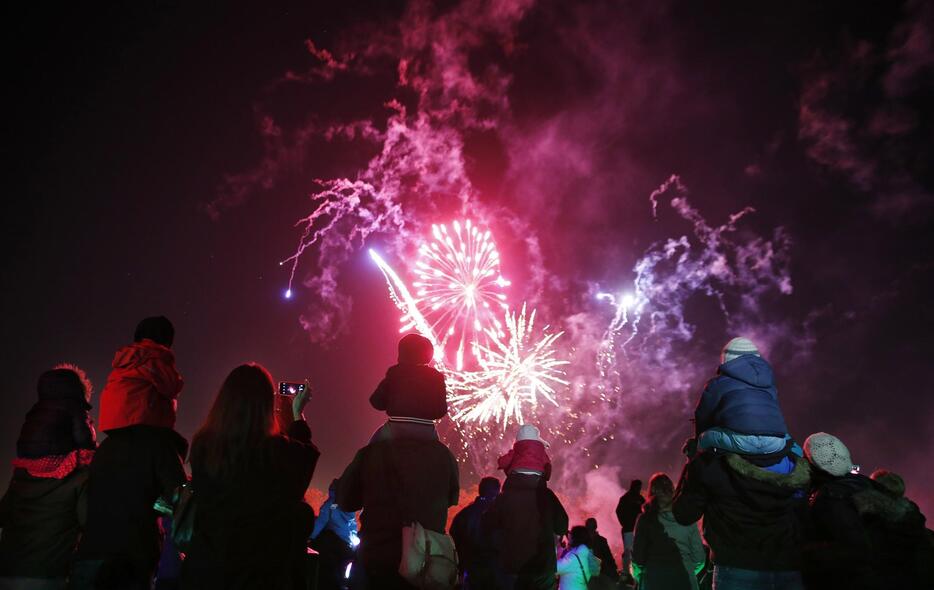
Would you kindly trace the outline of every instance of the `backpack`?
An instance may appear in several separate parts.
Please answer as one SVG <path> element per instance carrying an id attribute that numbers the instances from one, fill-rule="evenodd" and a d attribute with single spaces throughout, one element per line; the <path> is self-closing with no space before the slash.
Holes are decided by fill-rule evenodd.
<path id="1" fill-rule="evenodd" d="M 426 529 L 416 520 L 402 526 L 402 554 L 398 570 L 401 577 L 420 590 L 454 590 L 458 578 L 457 559 L 453 538 L 446 534 Z M 387 481 L 402 482 L 395 459 L 390 453 L 390 459 L 387 464 L 391 478 Z M 404 515 L 406 503 L 397 491 L 396 502 Z"/>
<path id="2" fill-rule="evenodd" d="M 457 581 L 457 560 L 453 539 L 448 535 L 425 529 L 420 523 L 415 522 L 402 528 L 402 556 L 399 568 L 400 575 L 407 581 L 422 590 L 446 590 L 453 589 Z"/>

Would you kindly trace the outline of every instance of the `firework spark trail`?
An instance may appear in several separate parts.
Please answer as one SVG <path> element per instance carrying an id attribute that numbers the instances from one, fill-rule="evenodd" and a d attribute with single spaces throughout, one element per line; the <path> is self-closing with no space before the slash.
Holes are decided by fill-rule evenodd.
<path id="1" fill-rule="evenodd" d="M 406 285 L 390 265 L 374 250 L 370 249 L 369 254 L 386 279 L 390 297 L 403 314 L 401 322 L 407 322 L 408 326 L 416 328 L 420 333 L 430 340 L 435 348 L 436 360 L 441 349 L 432 328 L 419 311 L 417 302 L 411 295 Z"/>
<path id="2" fill-rule="evenodd" d="M 562 368 L 568 361 L 560 359 L 555 344 L 564 332 L 550 332 L 548 325 L 536 332 L 536 310 L 528 312 L 525 303 L 517 314 L 506 309 L 504 322 L 490 322 L 485 329 L 485 344 L 474 341 L 479 369 L 463 370 L 446 366 L 439 344 L 441 340 L 435 326 L 428 321 L 423 311 L 427 302 L 430 310 L 432 301 L 415 297 L 397 272 L 372 248 L 369 255 L 385 277 L 391 298 L 402 313 L 403 330 L 415 329 L 431 340 L 436 348 L 435 365 L 446 374 L 453 420 L 469 431 L 485 428 L 489 422 L 499 423 L 503 430 L 511 423 L 521 424 L 525 416 L 524 410 L 536 408 L 542 399 L 557 407 L 556 388 L 569 385 Z M 447 303 L 456 307 L 459 301 L 455 298 Z M 436 237 L 444 234 L 436 228 Z"/>
<path id="3" fill-rule="evenodd" d="M 278 84 L 327 84 L 339 76 L 370 76 L 373 63 L 388 57 L 396 62 L 398 88 L 414 92 L 418 103 L 408 109 L 392 96 L 384 99 L 390 115 L 384 120 L 312 121 L 296 133 L 291 147 L 271 115 L 263 116 L 264 137 L 268 137 L 272 152 L 257 170 L 232 178 L 226 194 L 210 205 L 212 211 L 240 202 L 250 188 L 268 188 L 289 162 L 301 162 L 313 137 L 326 141 L 361 141 L 377 147 L 378 153 L 353 176 L 316 181 L 324 188 L 312 194 L 313 212 L 295 224 L 303 229 L 296 251 L 280 263 L 290 269 L 285 298 L 294 297 L 305 256 L 315 259 L 302 283 L 311 297 L 301 321 L 312 341 L 327 341 L 342 332 L 351 302 L 341 291 L 338 280 L 345 262 L 373 233 L 388 238 L 385 247 L 395 254 L 409 253 L 416 245 L 415 238 L 439 211 L 470 210 L 481 217 L 492 215 L 476 199 L 476 190 L 465 171 L 464 134 L 473 129 L 494 129 L 508 110 L 507 91 L 511 76 L 495 68 L 474 74 L 470 63 L 471 50 L 493 43 L 510 46 L 516 26 L 531 6 L 532 0 L 510 0 L 493 2 L 467 1 L 439 14 L 429 2 L 411 2 L 397 28 L 382 35 L 353 37 L 338 51 L 330 51 L 308 42 L 309 53 L 317 62 L 304 74 L 288 72 Z M 509 212 L 497 212 L 503 219 Z"/>
<path id="4" fill-rule="evenodd" d="M 739 221 L 755 211 L 749 206 L 731 215 L 725 223 L 713 227 L 688 200 L 688 190 L 677 175 L 673 175 L 650 195 L 653 217 L 657 218 L 660 198 L 670 195 L 670 207 L 683 219 L 691 224 L 693 234 L 669 238 L 650 247 L 634 265 L 633 292 L 617 295 L 602 292 L 597 294 L 598 299 L 609 301 L 616 310 L 605 335 L 601 369 L 614 362 L 617 349 L 628 355 L 632 352 L 642 366 L 668 369 L 671 376 L 665 389 L 686 386 L 690 380 L 674 364 L 673 348 L 676 342 L 688 342 L 694 335 L 696 327 L 685 315 L 685 306 L 689 298 L 700 292 L 715 301 L 729 330 L 746 329 L 756 321 L 761 298 L 772 292 L 788 296 L 792 291 L 789 266 L 790 239 L 781 227 L 775 228 L 771 240 L 756 236 L 742 241 L 735 237 Z M 618 337 L 627 330 L 629 335 L 620 342 Z"/>
<path id="5" fill-rule="evenodd" d="M 438 339 L 443 359 L 452 360 L 447 353 L 453 343 L 454 365 L 456 370 L 464 370 L 464 348 L 470 348 L 475 362 L 478 355 L 477 346 L 488 341 L 487 332 L 492 331 L 498 338 L 503 336 L 502 324 L 497 316 L 508 307 L 503 289 L 511 283 L 501 275 L 499 254 L 490 236 L 489 230 L 482 231 L 468 219 L 462 224 L 454 220 L 451 233 L 444 224 L 431 226 L 434 240 L 419 247 L 419 259 L 416 263 L 414 272 L 418 280 L 412 284 L 417 290 L 417 305 Z M 406 324 L 401 331 L 409 330 L 415 324 Z"/>
<path id="6" fill-rule="evenodd" d="M 504 339 L 489 329 L 490 346 L 478 345 L 481 369 L 474 372 L 458 372 L 450 384 L 453 393 L 448 397 L 454 409 L 452 416 L 455 421 L 483 425 L 491 421 L 499 423 L 504 431 L 510 423 L 522 424 L 524 420 L 523 407 L 536 408 L 542 399 L 558 407 L 555 386 L 568 386 L 562 367 L 570 362 L 557 358 L 555 343 L 564 332 L 549 333 L 546 325 L 539 337 L 535 331 L 535 310 L 528 314 L 524 303 L 520 312 L 507 312 L 505 321 L 508 338 Z"/>

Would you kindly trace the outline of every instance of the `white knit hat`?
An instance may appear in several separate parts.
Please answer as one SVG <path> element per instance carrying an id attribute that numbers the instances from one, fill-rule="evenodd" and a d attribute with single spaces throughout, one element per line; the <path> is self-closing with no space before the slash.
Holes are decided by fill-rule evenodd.
<path id="1" fill-rule="evenodd" d="M 811 435 L 806 439 L 803 447 L 805 456 L 812 465 L 834 476 L 839 477 L 851 472 L 855 468 L 848 449 L 841 440 L 834 436 L 823 432 L 819 432 Z"/>
<path id="2" fill-rule="evenodd" d="M 521 426 L 520 427 L 516 437 L 516 441 L 533 440 L 543 443 L 547 447 L 551 446 L 545 441 L 541 438 L 539 429 L 533 425 L 526 424 Z"/>
<path id="3" fill-rule="evenodd" d="M 743 355 L 749 354 L 753 354 L 757 356 L 761 356 L 755 344 L 750 340 L 744 337 L 735 337 L 728 342 L 721 351 L 721 364 L 731 361 Z"/>

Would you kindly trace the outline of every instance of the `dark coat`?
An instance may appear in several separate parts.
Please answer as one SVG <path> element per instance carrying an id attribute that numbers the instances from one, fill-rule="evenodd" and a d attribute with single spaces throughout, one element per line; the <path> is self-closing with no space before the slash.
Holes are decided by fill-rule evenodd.
<path id="1" fill-rule="evenodd" d="M 798 460 L 790 474 L 774 473 L 754 465 L 736 454 L 702 453 L 690 461 L 684 468 L 675 494 L 672 509 L 675 519 L 684 526 L 703 518 L 704 537 L 711 551 L 711 560 L 718 565 L 745 569 L 769 571 L 800 569 L 802 537 L 800 515 L 810 478 L 809 465 L 803 460 Z"/>
<path id="2" fill-rule="evenodd" d="M 54 369 L 43 373 L 39 380 L 38 387 L 38 400 L 27 414 L 17 442 L 17 457 L 30 459 L 58 455 L 66 455 L 74 450 L 83 449 L 93 450 L 96 446 L 96 436 L 88 412 L 91 408 L 85 397 L 87 393 L 85 386 L 75 372 L 65 369 Z"/>
<path id="3" fill-rule="evenodd" d="M 682 525 L 675 521 L 670 511 L 660 511 L 656 506 L 648 505 L 637 521 L 632 558 L 633 562 L 644 568 L 640 586 L 644 590 L 662 589 L 667 590 L 696 590 L 698 586 L 693 569 L 695 564 L 704 562 L 706 557 L 698 529 L 696 524 Z"/>
<path id="4" fill-rule="evenodd" d="M 616 508 L 616 515 L 624 533 L 633 532 L 636 521 L 642 511 L 645 500 L 641 493 L 630 490 L 621 496 Z"/>
<path id="5" fill-rule="evenodd" d="M 80 533 L 85 522 L 87 509 L 86 486 L 89 469 L 81 468 L 61 479 L 32 477 L 23 469 L 17 469 L 0 504 L 0 527 L 2 531 L 0 538 L 0 576 L 42 578 L 66 577 Z"/>
<path id="6" fill-rule="evenodd" d="M 863 475 L 847 475 L 836 479 L 818 472 L 821 481 L 811 496 L 808 514 L 808 538 L 805 547 L 805 579 L 809 586 L 828 590 L 841 589 L 922 588 L 934 587 L 925 571 L 933 558 L 927 539 L 924 517 L 913 503 L 906 499 L 892 497 L 878 484 Z"/>
<path id="7" fill-rule="evenodd" d="M 505 572 L 533 578 L 554 576 L 556 569 L 555 536 L 566 534 L 569 522 L 568 515 L 558 499 L 540 476 L 513 473 L 507 477 L 501 493 L 483 519 L 484 527 L 498 537 L 500 543 L 499 552 L 500 565 Z"/>
<path id="8" fill-rule="evenodd" d="M 247 589 L 290 590 L 304 588 L 306 541 L 314 526 L 314 511 L 303 499 L 321 453 L 311 442 L 311 431 L 303 420 L 291 422 L 286 436 L 277 435 L 268 437 L 252 456 L 244 459 L 241 468 L 229 473 L 215 474 L 208 469 L 197 441 L 192 448 L 192 487 L 197 505 L 192 543 L 183 566 L 182 587 L 194 589 Z"/>
<path id="9" fill-rule="evenodd" d="M 98 449 L 91 464 L 88 483 L 88 510 L 87 525 L 79 545 L 76 560 L 125 560 L 139 576 L 147 575 L 155 569 L 161 551 L 161 537 L 153 504 L 159 496 L 170 497 L 175 488 L 187 479 L 183 466 L 183 461 L 187 451 L 187 441 L 174 431 L 166 428 L 139 425 L 110 431 Z"/>
<path id="10" fill-rule="evenodd" d="M 435 369 L 427 365 L 397 364 L 388 369 L 385 377 L 380 383 L 370 398 L 370 403 L 375 409 L 386 412 L 389 416 L 418 418 L 428 420 L 437 420 L 447 415 L 446 389 L 444 375 Z"/>
<path id="11" fill-rule="evenodd" d="M 619 571 L 614 557 L 606 538 L 601 535 L 595 530 L 591 536 L 591 541 L 589 545 L 593 553 L 600 561 L 601 565 L 600 570 L 600 574 L 614 580 L 619 578 Z"/>
<path id="12" fill-rule="evenodd" d="M 482 522 L 483 516 L 493 505 L 495 498 L 486 499 L 478 496 L 475 501 L 457 513 L 451 523 L 450 533 L 455 542 L 459 564 L 462 570 L 468 570 L 477 565 L 484 565 L 496 559 L 496 552 L 492 536 L 482 528 Z"/>
<path id="13" fill-rule="evenodd" d="M 362 509 L 360 540 L 357 555 L 364 568 L 371 571 L 397 571 L 401 558 L 401 530 L 405 523 L 418 522 L 426 529 L 443 533 L 446 527 L 448 508 L 457 504 L 459 497 L 459 479 L 457 462 L 447 447 L 439 441 L 417 440 L 377 441 L 359 450 L 340 478 L 337 493 L 338 506 L 351 513 Z"/>
<path id="14" fill-rule="evenodd" d="M 788 431 L 779 404 L 771 366 L 761 357 L 749 354 L 741 356 L 719 366 L 716 377 L 708 381 L 695 410 L 695 436 L 713 427 L 720 427 L 744 434 L 776 436 L 785 436 Z"/>

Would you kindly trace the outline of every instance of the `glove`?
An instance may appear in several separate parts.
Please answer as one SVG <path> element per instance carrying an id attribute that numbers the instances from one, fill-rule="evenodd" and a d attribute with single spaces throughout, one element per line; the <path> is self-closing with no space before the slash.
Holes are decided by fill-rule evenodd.
<path id="1" fill-rule="evenodd" d="M 634 562 L 631 563 L 632 576 L 635 581 L 639 583 L 643 574 L 643 568 L 639 565 Z"/>
<path id="2" fill-rule="evenodd" d="M 699 562 L 695 565 L 694 569 L 694 573 L 696 577 L 697 576 L 703 571 L 705 566 L 705 562 Z"/>

